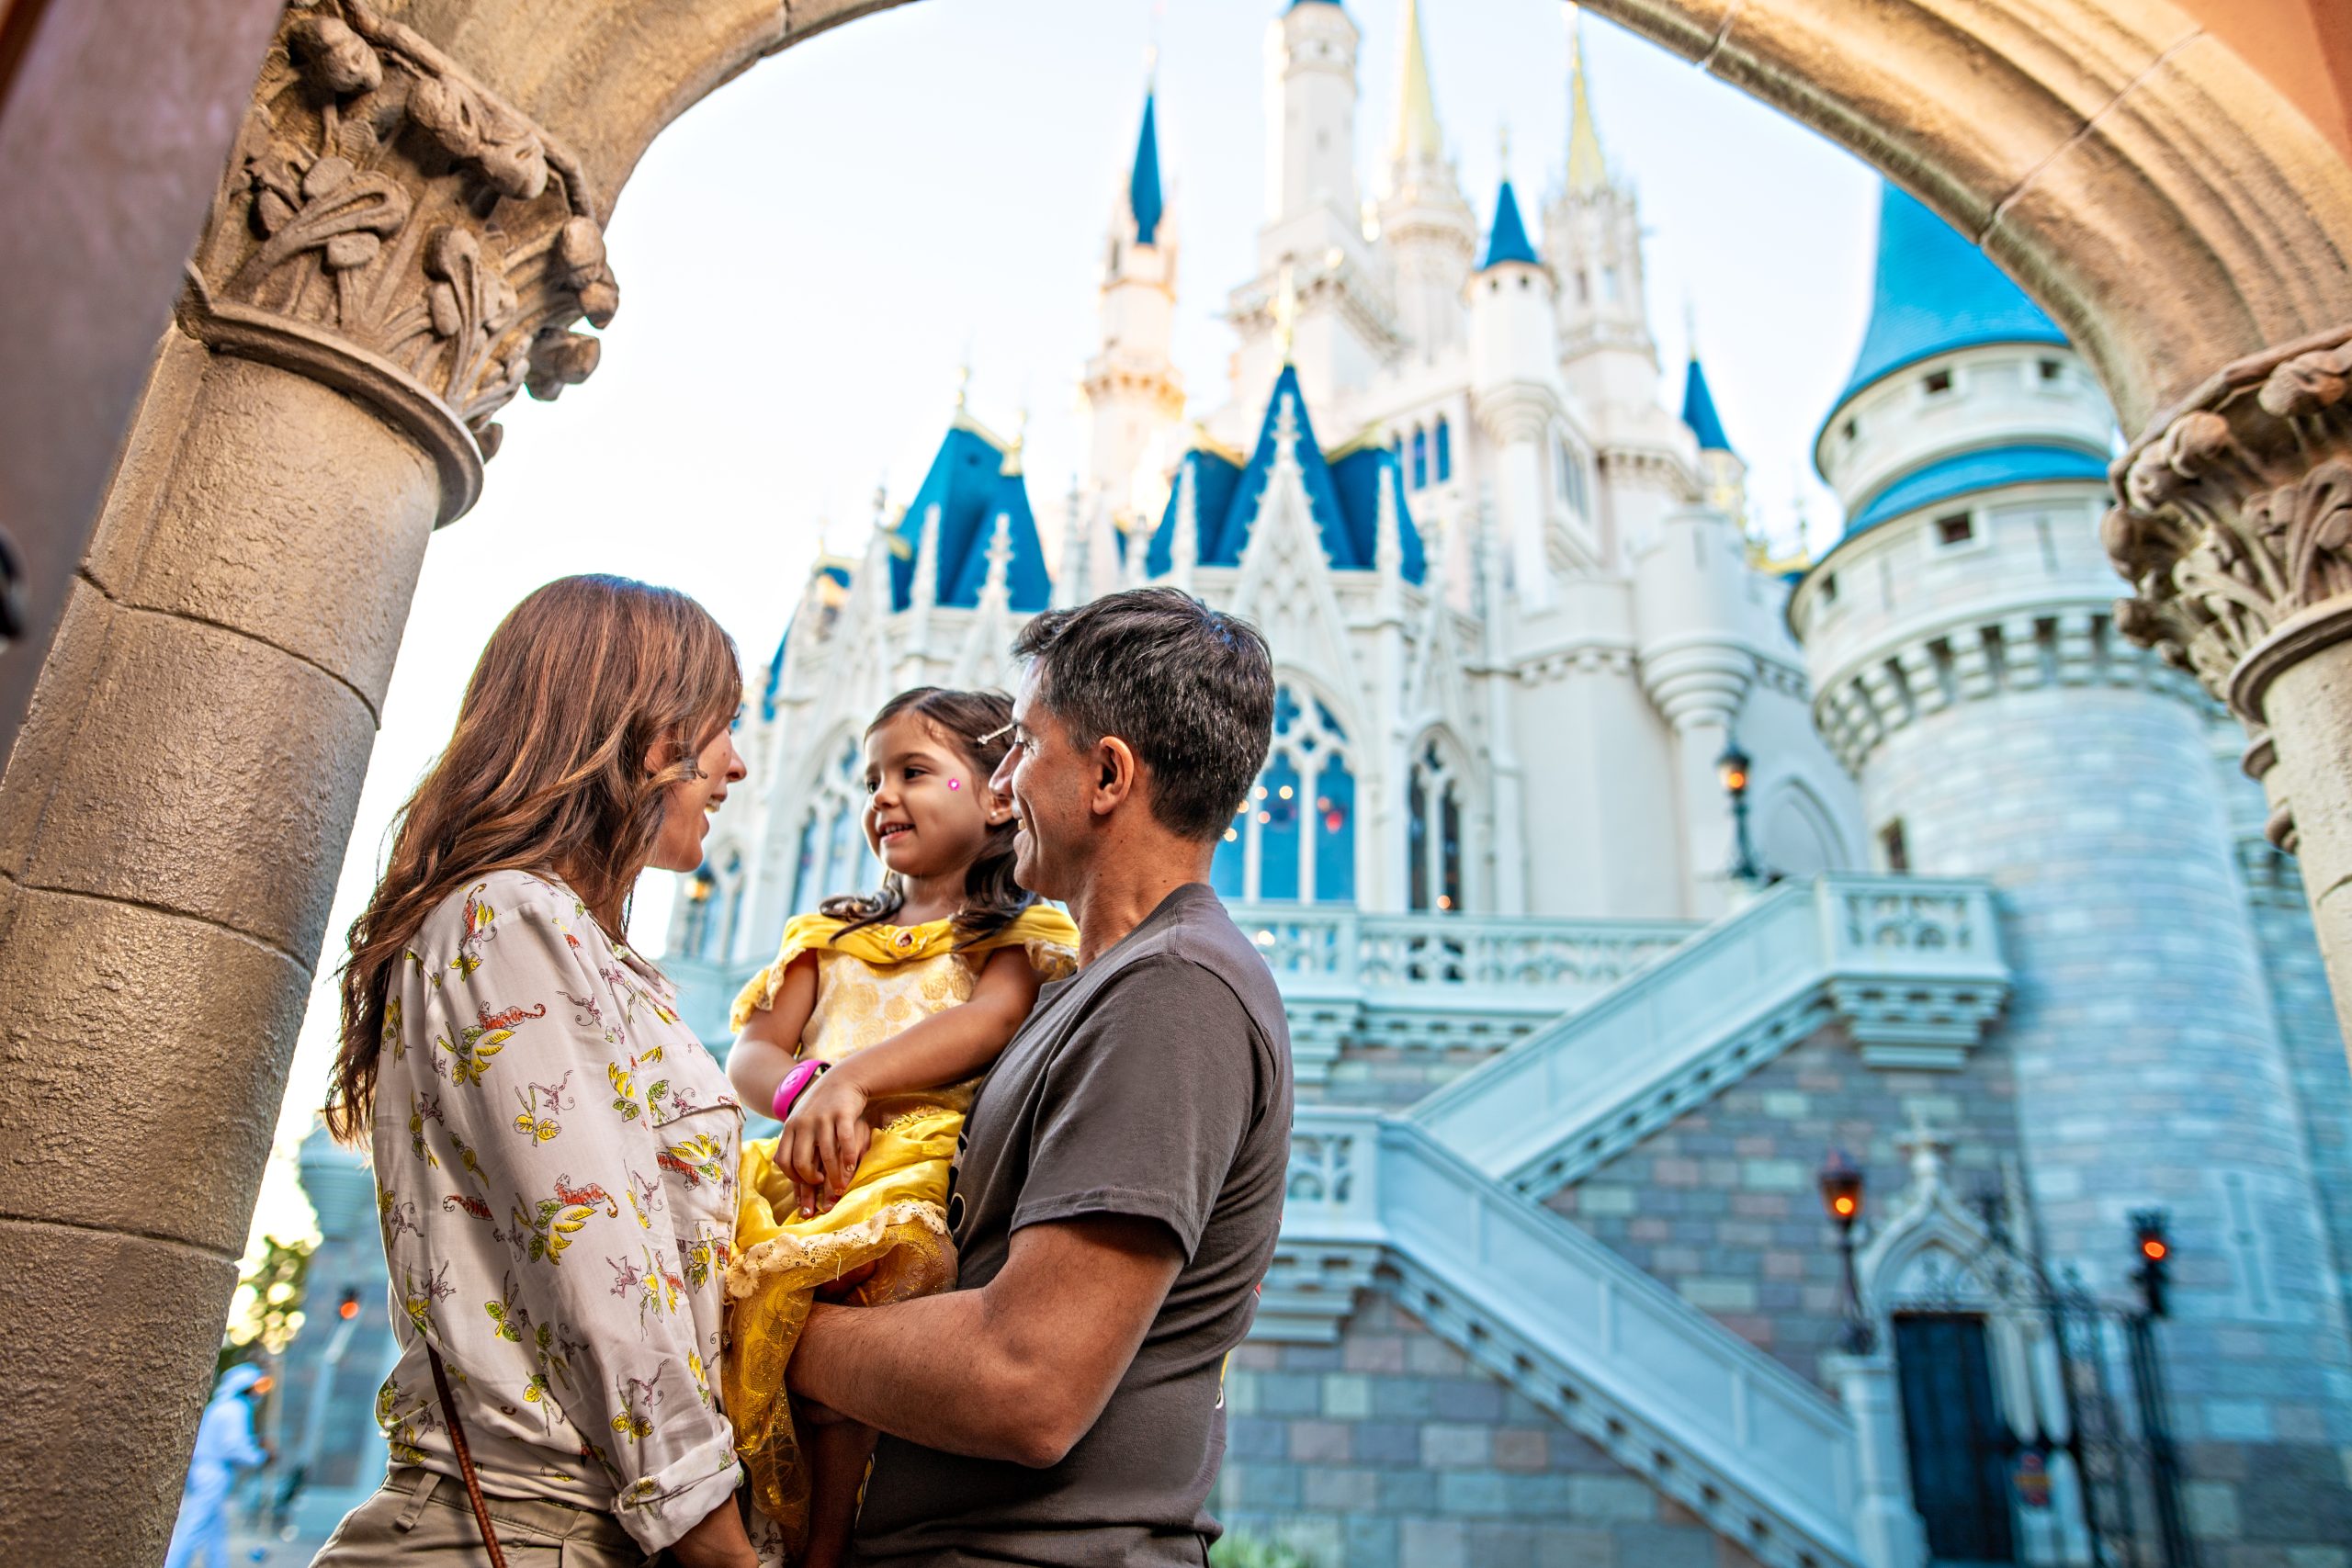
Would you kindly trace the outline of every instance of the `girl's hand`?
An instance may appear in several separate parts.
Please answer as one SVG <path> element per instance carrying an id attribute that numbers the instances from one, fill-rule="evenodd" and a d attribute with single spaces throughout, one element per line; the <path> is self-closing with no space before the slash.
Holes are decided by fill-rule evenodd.
<path id="1" fill-rule="evenodd" d="M 777 1164 L 795 1179 L 794 1207 L 804 1219 L 831 1209 L 850 1186 L 872 1135 L 865 1119 L 868 1096 L 853 1073 L 838 1068 L 823 1073 L 794 1103 L 779 1141 Z"/>

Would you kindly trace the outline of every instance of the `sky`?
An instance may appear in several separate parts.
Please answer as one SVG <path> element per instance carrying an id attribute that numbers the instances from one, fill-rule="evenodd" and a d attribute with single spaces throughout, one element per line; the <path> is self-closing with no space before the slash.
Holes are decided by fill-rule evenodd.
<path id="1" fill-rule="evenodd" d="M 1026 417 L 1026 470 L 1049 547 L 1084 446 L 1076 381 L 1093 344 L 1096 273 L 1106 226 L 1132 161 L 1149 54 L 1155 47 L 1163 175 L 1180 230 L 1176 358 L 1198 415 L 1221 402 L 1231 335 L 1216 318 L 1226 290 L 1250 276 L 1262 200 L 1264 41 L 1277 0 L 921 0 L 836 29 L 760 64 L 687 112 L 654 142 L 621 196 L 606 240 L 622 297 L 594 377 L 549 405 L 517 400 L 479 505 L 432 540 L 386 705 L 254 1230 L 288 1236 L 309 1228 L 290 1156 L 311 1125 L 334 1054 L 333 973 L 345 928 L 371 890 L 395 810 L 447 738 L 466 676 L 502 615 L 536 586 L 575 571 L 613 571 L 685 589 L 734 634 L 750 669 L 763 668 L 820 547 L 861 554 L 878 485 L 899 503 L 911 495 L 944 431 L 965 366 L 973 413 L 1001 432 Z M 1751 509 L 1776 539 L 1836 532 L 1835 504 L 1810 468 L 1810 440 L 1852 363 L 1869 305 L 1878 176 L 1838 148 L 1636 37 L 1589 16 L 1582 21 L 1589 91 L 1606 156 L 1639 193 L 1663 403 L 1679 409 L 1689 309 L 1728 438 L 1750 465 Z M 1532 223 L 1566 160 L 1568 11 L 1558 0 L 1421 0 L 1438 116 L 1472 206 L 1490 220 L 1508 127 L 1510 173 Z M 1346 0 L 1361 31 L 1358 168 L 1373 189 L 1390 138 L 1402 0 Z M 658 954 L 674 881 L 657 874 L 639 886 L 633 932 Z"/>

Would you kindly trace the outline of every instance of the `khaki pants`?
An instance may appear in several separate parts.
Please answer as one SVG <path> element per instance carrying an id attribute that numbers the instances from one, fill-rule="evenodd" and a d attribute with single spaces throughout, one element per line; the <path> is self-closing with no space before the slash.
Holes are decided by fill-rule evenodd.
<path id="1" fill-rule="evenodd" d="M 491 1562 L 462 1483 L 420 1468 L 396 1467 L 378 1492 L 345 1517 L 311 1564 L 313 1568 L 401 1568 L 423 1561 L 456 1568 L 483 1568 Z M 547 1501 L 485 1497 L 485 1502 L 509 1568 L 640 1568 L 652 1562 L 611 1516 Z"/>

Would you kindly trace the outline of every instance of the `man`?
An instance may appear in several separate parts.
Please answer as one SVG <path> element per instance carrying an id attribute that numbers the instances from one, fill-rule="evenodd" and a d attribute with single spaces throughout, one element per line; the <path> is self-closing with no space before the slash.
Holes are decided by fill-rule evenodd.
<path id="1" fill-rule="evenodd" d="M 1267 756 L 1274 696 L 1271 660 L 1256 631 L 1174 590 L 1146 588 L 1035 617 L 1014 646 L 1027 666 L 1014 706 L 1014 744 L 995 779 L 1019 812 L 1016 874 L 1024 886 L 1067 903 L 1080 930 L 1080 972 L 1044 989 L 1029 1020 L 995 1065 L 967 1122 L 948 1215 L 962 1260 L 956 1292 L 878 1308 L 816 1307 L 790 1370 L 796 1393 L 884 1432 L 857 1531 L 862 1563 L 1201 1564 L 1218 1528 L 1204 1507 L 1223 1451 L 1222 1361 L 1247 1331 L 1279 1227 L 1293 1103 L 1287 1030 L 1272 976 L 1206 885 L 1213 851 Z"/>

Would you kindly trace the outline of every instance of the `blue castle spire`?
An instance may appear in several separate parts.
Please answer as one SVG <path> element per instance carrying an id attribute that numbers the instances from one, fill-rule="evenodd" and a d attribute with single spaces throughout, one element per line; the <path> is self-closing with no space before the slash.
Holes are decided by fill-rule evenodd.
<path id="1" fill-rule="evenodd" d="M 1694 434 L 1702 451 L 1733 451 L 1722 425 L 1702 366 L 1694 346 L 1687 366 L 1685 389 L 1680 416 L 1683 422 Z"/>
<path id="2" fill-rule="evenodd" d="M 1156 88 L 1148 92 L 1128 190 L 1129 206 L 1136 226 L 1136 243 L 1143 245 L 1154 245 L 1156 231 L 1164 212 L 1156 129 Z"/>
<path id="3" fill-rule="evenodd" d="M 1479 268 L 1483 270 L 1508 262 L 1535 265 L 1538 259 L 1522 221 L 1510 181 L 1506 177 L 1500 184 L 1487 252 Z"/>
<path id="4" fill-rule="evenodd" d="M 1872 310 L 1863 342 L 1838 404 L 1895 370 L 1936 355 L 1984 344 L 2017 342 L 2064 345 L 2067 340 L 2055 323 L 1980 251 L 1916 199 L 1890 183 L 1883 185 Z"/>

